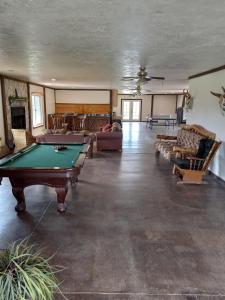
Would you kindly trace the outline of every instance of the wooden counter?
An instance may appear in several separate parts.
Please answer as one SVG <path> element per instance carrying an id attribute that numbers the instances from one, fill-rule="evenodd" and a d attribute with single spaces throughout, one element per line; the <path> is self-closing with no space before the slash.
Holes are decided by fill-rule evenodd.
<path id="1" fill-rule="evenodd" d="M 110 112 L 110 104 L 82 104 L 74 103 L 76 104 L 68 103 L 56 103 L 55 112 L 58 113 L 65 113 L 72 112 L 80 114 L 109 114 Z"/>
<path id="2" fill-rule="evenodd" d="M 63 124 L 66 123 L 67 125 L 67 129 L 72 131 L 76 131 L 87 130 L 91 132 L 99 131 L 100 128 L 108 123 L 110 123 L 110 119 L 109 115 L 101 116 L 102 115 L 90 116 L 81 115 L 63 114 L 49 114 L 48 117 L 48 128 L 51 129 L 59 129 L 63 128 Z"/>

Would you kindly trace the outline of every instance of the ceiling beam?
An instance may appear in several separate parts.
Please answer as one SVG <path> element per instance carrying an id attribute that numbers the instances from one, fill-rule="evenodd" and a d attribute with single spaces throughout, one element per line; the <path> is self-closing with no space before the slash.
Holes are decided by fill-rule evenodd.
<path id="1" fill-rule="evenodd" d="M 225 69 L 225 65 L 220 66 L 215 68 L 210 69 L 206 71 L 195 74 L 188 77 L 189 80 L 195 78 L 207 75 L 213 73 L 220 71 Z"/>

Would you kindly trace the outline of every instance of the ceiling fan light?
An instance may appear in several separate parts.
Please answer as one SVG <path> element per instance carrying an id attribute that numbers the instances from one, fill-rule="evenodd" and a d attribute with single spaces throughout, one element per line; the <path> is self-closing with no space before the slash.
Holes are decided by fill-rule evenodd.
<path id="1" fill-rule="evenodd" d="M 145 78 L 147 75 L 147 71 L 146 73 L 145 67 L 140 67 L 140 70 L 137 74 L 138 77 Z"/>
<path id="2" fill-rule="evenodd" d="M 121 79 L 124 81 L 134 81 L 138 84 L 145 84 L 147 82 L 151 81 L 153 79 L 162 80 L 166 79 L 164 77 L 154 76 L 148 76 L 148 74 L 146 70 L 146 68 L 141 66 L 139 69 L 139 70 L 136 76 L 130 76 L 128 77 L 126 76 Z"/>

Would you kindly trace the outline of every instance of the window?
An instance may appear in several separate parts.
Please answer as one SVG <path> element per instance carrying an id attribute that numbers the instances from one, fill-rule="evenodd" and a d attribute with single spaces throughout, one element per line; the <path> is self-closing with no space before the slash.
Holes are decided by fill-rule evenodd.
<path id="1" fill-rule="evenodd" d="M 32 117 L 33 127 L 43 126 L 43 121 L 42 104 L 42 97 L 41 95 L 33 94 L 32 97 Z"/>

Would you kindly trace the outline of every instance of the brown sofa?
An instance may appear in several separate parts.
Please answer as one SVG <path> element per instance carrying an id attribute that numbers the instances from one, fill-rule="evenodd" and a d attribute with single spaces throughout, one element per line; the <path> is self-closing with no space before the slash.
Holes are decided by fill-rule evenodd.
<path id="1" fill-rule="evenodd" d="M 114 132 L 98 132 L 94 135 L 96 135 L 97 147 L 97 151 L 108 150 L 116 150 L 121 151 L 122 149 L 122 140 L 123 136 L 122 131 L 116 131 Z"/>

